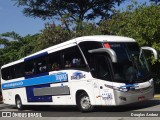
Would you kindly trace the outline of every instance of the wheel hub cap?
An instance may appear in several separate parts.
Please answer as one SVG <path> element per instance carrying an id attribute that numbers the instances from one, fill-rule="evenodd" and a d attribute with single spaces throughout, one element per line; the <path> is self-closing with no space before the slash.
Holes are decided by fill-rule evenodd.
<path id="1" fill-rule="evenodd" d="M 81 105 L 83 109 L 87 109 L 91 106 L 90 103 L 89 97 L 83 97 L 81 100 Z"/>

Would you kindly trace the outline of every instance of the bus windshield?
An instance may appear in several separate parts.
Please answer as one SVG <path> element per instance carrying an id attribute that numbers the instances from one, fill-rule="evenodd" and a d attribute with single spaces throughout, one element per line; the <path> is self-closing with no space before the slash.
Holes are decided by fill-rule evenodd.
<path id="1" fill-rule="evenodd" d="M 144 81 L 143 79 L 147 77 L 146 76 L 150 75 L 149 74 L 149 69 L 148 64 L 145 57 L 143 53 L 141 55 L 140 53 L 140 49 L 137 43 L 133 42 L 129 43 L 110 43 L 110 47 L 116 52 L 117 58 L 117 63 L 113 63 L 114 76 L 114 80 L 115 82 L 136 83 Z"/>

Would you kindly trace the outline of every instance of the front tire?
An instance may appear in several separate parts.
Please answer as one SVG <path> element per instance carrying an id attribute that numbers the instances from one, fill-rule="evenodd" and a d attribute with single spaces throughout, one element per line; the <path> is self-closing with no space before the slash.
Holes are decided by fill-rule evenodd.
<path id="1" fill-rule="evenodd" d="M 23 110 L 24 106 L 23 105 L 20 97 L 16 97 L 16 101 L 15 99 L 17 109 L 19 110 Z"/>
<path id="2" fill-rule="evenodd" d="M 93 111 L 94 108 L 91 104 L 89 96 L 88 97 L 87 93 L 83 93 L 79 95 L 78 99 L 77 103 L 78 102 L 77 104 L 79 109 L 80 109 L 81 112 L 89 112 Z"/>

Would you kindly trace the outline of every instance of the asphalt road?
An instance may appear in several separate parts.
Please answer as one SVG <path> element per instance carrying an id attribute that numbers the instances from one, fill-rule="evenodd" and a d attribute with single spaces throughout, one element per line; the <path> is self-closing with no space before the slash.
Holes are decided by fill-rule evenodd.
<path id="1" fill-rule="evenodd" d="M 53 117 L 47 117 L 47 119 L 57 118 L 59 120 L 63 119 L 67 120 L 72 118 L 73 119 L 82 119 L 84 120 L 89 119 L 96 120 L 100 118 L 102 119 L 102 118 L 104 119 L 112 117 L 111 119 L 116 120 L 124 120 L 128 118 L 126 117 L 131 117 L 130 120 L 135 120 L 140 116 L 145 118 L 142 119 L 152 120 L 150 119 L 159 119 L 160 117 L 160 99 L 153 99 L 151 100 L 150 100 L 139 103 L 132 104 L 124 106 L 100 107 L 96 107 L 94 112 L 86 113 L 81 113 L 78 109 L 77 107 L 73 106 L 28 106 L 21 112 L 31 112 L 42 113 L 42 117 L 51 116 Z M 0 104 L 0 112 L 5 111 L 20 112 L 13 106 L 8 105 Z M 148 114 L 149 112 L 150 116 L 144 117 L 143 115 L 144 114 Z M 158 114 L 158 117 L 152 117 L 151 114 L 154 115 Z M 12 120 L 17 120 L 17 118 L 13 118 Z M 36 118 L 39 120 L 40 120 L 40 118 Z"/>

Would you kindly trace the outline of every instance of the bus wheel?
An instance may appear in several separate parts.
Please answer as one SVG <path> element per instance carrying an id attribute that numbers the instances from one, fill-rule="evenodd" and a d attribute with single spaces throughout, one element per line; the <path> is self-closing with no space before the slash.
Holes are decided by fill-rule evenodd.
<path id="1" fill-rule="evenodd" d="M 81 96 L 78 97 L 78 103 L 77 104 L 81 112 L 88 112 L 93 111 L 93 106 L 91 105 L 89 95 L 88 97 L 87 93 L 83 93 L 79 95 Z"/>
<path id="2" fill-rule="evenodd" d="M 16 97 L 16 106 L 18 110 L 23 110 L 23 105 L 21 101 L 21 98 L 20 97 Z"/>

